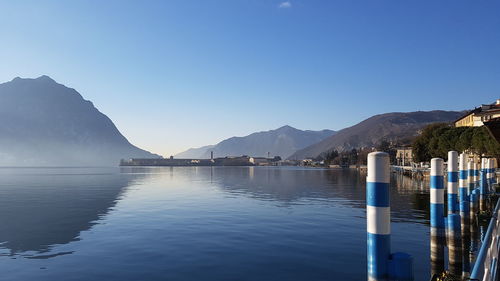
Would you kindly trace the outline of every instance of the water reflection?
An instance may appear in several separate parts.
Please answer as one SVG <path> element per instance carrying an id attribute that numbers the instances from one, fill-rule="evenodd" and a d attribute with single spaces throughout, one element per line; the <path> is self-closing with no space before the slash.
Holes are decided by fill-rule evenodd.
<path id="1" fill-rule="evenodd" d="M 365 198 L 366 172 L 353 169 L 328 169 L 293 167 L 122 167 L 120 172 L 128 174 L 138 174 L 153 178 L 157 178 L 168 175 L 171 180 L 190 182 L 200 181 L 213 183 L 229 194 L 247 195 L 259 199 L 279 201 L 292 203 L 303 198 L 333 198 L 346 199 L 356 206 L 365 207 Z M 416 194 L 429 195 L 428 182 L 415 180 L 396 174 L 391 174 L 391 190 L 396 200 L 403 196 L 412 196 Z M 415 203 L 420 206 L 424 206 L 420 200 L 420 196 L 417 195 Z"/>
<path id="2" fill-rule="evenodd" d="M 1 255 L 13 256 L 20 253 L 27 257 L 34 258 L 48 258 L 73 253 L 67 252 L 44 254 L 50 251 L 53 245 L 64 244 L 78 240 L 80 232 L 90 229 L 95 224 L 112 209 L 124 188 L 130 183 L 132 177 L 123 177 L 114 169 L 44 169 L 27 168 L 21 169 L 12 169 L 2 168 L 0 172 L 1 179 L 0 190 L 0 229 Z"/>
<path id="3" fill-rule="evenodd" d="M 210 169 L 211 177 L 220 188 L 231 195 L 241 195 L 261 200 L 270 200 L 279 202 L 285 207 L 290 205 L 328 201 L 334 201 L 352 207 L 365 209 L 366 188 L 366 173 L 352 169 L 347 170 L 333 169 L 282 168 L 240 167 L 227 167 Z M 427 182 L 414 180 L 394 174 L 391 177 L 391 208 L 393 221 L 408 221 L 420 223 L 429 223 L 428 211 L 429 207 L 429 190 Z M 303 202 L 304 198 L 308 202 Z"/>
<path id="4" fill-rule="evenodd" d="M 79 233 L 89 229 L 113 208 L 125 187 L 135 180 L 142 178 L 168 177 L 169 181 L 210 182 L 231 196 L 244 196 L 259 200 L 277 201 L 281 207 L 327 201 L 335 201 L 356 208 L 365 208 L 365 174 L 356 170 L 311 169 L 297 168 L 223 167 L 204 167 L 184 168 L 164 167 L 160 168 L 130 167 L 132 168 L 107 169 L 1 169 L 2 182 L 0 186 L 0 236 L 1 248 L 8 249 L 8 252 L 0 252 L 4 255 L 13 255 L 24 252 L 41 257 L 50 250 L 52 245 L 65 244 L 79 239 Z M 406 177 L 393 175 L 391 186 L 391 206 L 394 220 L 408 220 L 421 223 L 428 223 L 428 188 L 424 182 L 412 180 Z M 68 253 L 45 255 L 50 257 Z"/>
<path id="5" fill-rule="evenodd" d="M 366 280 L 366 259 L 365 174 L 356 170 L 344 170 L 260 167 L 152 167 L 131 167 L 112 169 L 48 169 L 0 170 L 0 253 L 3 257 L 0 267 L 13 280 L 58 280 L 70 275 L 72 280 L 335 280 Z M 394 249 L 406 250 L 415 257 L 416 280 L 428 280 L 429 260 L 427 233 L 428 215 L 428 185 L 393 175 L 391 185 L 391 195 Z M 40 268 L 51 268 L 40 275 Z"/>

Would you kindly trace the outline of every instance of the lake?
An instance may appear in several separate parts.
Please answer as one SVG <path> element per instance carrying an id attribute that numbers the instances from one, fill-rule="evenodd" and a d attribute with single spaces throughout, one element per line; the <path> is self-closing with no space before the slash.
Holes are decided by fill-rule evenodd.
<path id="1" fill-rule="evenodd" d="M 0 168 L 0 280 L 153 280 L 366 280 L 366 249 L 365 174 L 355 170 L 341 170 L 288 167 L 132 167 L 126 168 Z M 392 228 L 392 252 L 403 251 L 414 256 L 414 269 L 416 280 L 430 280 L 429 248 L 429 193 L 427 184 L 393 175 L 391 188 Z"/>

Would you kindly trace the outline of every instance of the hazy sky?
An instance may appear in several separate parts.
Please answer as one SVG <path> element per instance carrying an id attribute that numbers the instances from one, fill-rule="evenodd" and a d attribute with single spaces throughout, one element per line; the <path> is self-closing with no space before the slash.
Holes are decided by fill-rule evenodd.
<path id="1" fill-rule="evenodd" d="M 188 148 L 215 143 L 228 137 L 276 128 L 286 124 L 302 129 L 340 129 L 354 124 L 372 115 L 385 112 L 441 109 L 460 110 L 491 102 L 500 96 L 500 1 L 462 0 L 443 1 L 439 0 L 365 0 L 295 0 L 285 1 L 263 0 L 93 1 L 0 1 L 0 81 L 4 82 L 16 77 L 37 77 L 46 73 L 59 82 L 75 89 L 113 120 L 123 134 L 136 146 L 167 156 Z"/>

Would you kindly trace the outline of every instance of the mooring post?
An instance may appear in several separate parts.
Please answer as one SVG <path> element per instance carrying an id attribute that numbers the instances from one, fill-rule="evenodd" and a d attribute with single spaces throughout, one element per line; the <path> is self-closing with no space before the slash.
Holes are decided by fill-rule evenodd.
<path id="1" fill-rule="evenodd" d="M 459 205 L 461 226 L 462 246 L 463 259 L 462 274 L 463 277 L 467 277 L 469 275 L 470 271 L 469 251 L 465 250 L 469 248 L 470 239 L 470 227 L 469 229 L 471 215 L 470 210 L 468 190 L 468 168 L 467 170 L 468 157 L 465 153 L 461 153 L 459 157 Z"/>
<path id="2" fill-rule="evenodd" d="M 470 232 L 471 236 L 470 238 L 471 242 L 470 247 L 470 262 L 473 263 L 475 259 L 474 253 L 477 251 L 479 243 L 479 226 L 478 222 L 479 202 L 480 194 L 479 189 L 475 189 L 471 195 L 472 206 L 471 213 L 471 221 Z"/>
<path id="3" fill-rule="evenodd" d="M 492 158 L 488 158 L 488 178 L 489 194 L 490 194 L 495 192 L 494 188 L 493 184 L 494 186 L 494 162 Z"/>
<path id="4" fill-rule="evenodd" d="M 449 214 L 447 218 L 447 222 L 448 232 L 447 230 L 448 238 L 448 246 L 449 270 L 452 275 L 456 277 L 462 277 L 462 252 L 461 237 L 460 216 L 457 214 Z"/>
<path id="5" fill-rule="evenodd" d="M 468 174 L 468 194 L 469 194 L 475 189 L 474 172 L 474 164 L 473 160 L 469 160 L 467 164 Z"/>
<path id="6" fill-rule="evenodd" d="M 438 274 L 444 271 L 444 255 L 445 233 L 444 208 L 444 182 L 443 159 L 439 158 L 434 158 L 431 160 L 430 181 L 430 213 L 431 235 L 431 275 Z"/>
<path id="7" fill-rule="evenodd" d="M 477 189 L 475 190 L 474 190 L 470 196 L 470 200 L 471 202 L 470 207 L 471 205 L 470 213 L 471 221 L 470 223 L 472 224 L 477 222 L 477 216 L 479 209 L 479 190 Z"/>
<path id="8" fill-rule="evenodd" d="M 482 161 L 479 163 L 478 164 L 475 160 L 473 163 L 474 175 L 474 188 L 478 188 L 479 184 L 480 174 L 481 167 L 483 167 L 483 165 Z M 470 192 L 472 192 L 471 190 Z"/>
<path id="9" fill-rule="evenodd" d="M 497 166 L 497 160 L 496 158 L 492 158 L 493 164 L 492 168 L 493 180 L 492 180 L 495 185 L 497 182 L 496 172 Z"/>
<path id="10" fill-rule="evenodd" d="M 479 206 L 480 212 L 484 212 L 487 211 L 487 196 L 488 192 L 485 163 L 486 162 L 484 158 L 482 160 L 482 167 L 480 175 L 480 189 L 479 187 L 480 193 L 480 199 Z"/>
<path id="11" fill-rule="evenodd" d="M 468 177 L 469 179 L 468 173 L 469 175 L 468 168 L 468 158 L 466 153 L 460 154 L 459 169 L 459 203 L 461 222 L 462 227 L 461 227 L 463 235 L 469 233 L 470 215 L 469 197 L 468 188 L 469 182 Z"/>
<path id="12" fill-rule="evenodd" d="M 448 192 L 447 196 L 448 204 L 448 214 L 457 213 L 459 208 L 458 205 L 458 153 L 455 151 L 448 151 L 448 175 L 447 192 Z"/>
<path id="13" fill-rule="evenodd" d="M 489 168 L 490 163 L 489 158 L 485 158 L 484 161 L 484 165 L 482 171 L 483 171 L 485 175 L 486 189 L 487 194 L 491 193 L 490 190 L 491 186 L 490 185 L 490 166 Z"/>
<path id="14" fill-rule="evenodd" d="M 471 245 L 471 241 L 470 234 L 469 232 L 467 236 L 462 236 L 462 242 L 461 240 L 462 246 L 462 255 L 463 259 L 462 270 L 462 277 L 465 281 L 470 276 L 470 272 L 471 270 L 470 265 L 471 263 L 470 258 L 470 254 L 469 249 Z"/>
<path id="15" fill-rule="evenodd" d="M 390 241 L 390 207 L 389 184 L 390 179 L 389 156 L 386 152 L 373 152 L 368 154 L 367 167 L 366 203 L 367 221 L 367 267 L 369 280 L 387 280 L 389 276 Z"/>

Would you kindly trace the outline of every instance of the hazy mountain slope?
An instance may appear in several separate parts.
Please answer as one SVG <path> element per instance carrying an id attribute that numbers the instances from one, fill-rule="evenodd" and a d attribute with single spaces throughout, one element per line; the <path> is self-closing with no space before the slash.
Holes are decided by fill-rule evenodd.
<path id="1" fill-rule="evenodd" d="M 418 134 L 418 131 L 428 124 L 438 122 L 447 122 L 455 120 L 463 114 L 463 112 L 451 111 L 423 111 L 404 113 L 388 113 L 373 116 L 351 127 L 340 130 L 336 134 L 308 147 L 298 151 L 289 157 L 289 159 L 302 159 L 311 157 L 315 157 L 322 153 L 334 149 L 339 150 L 346 150 L 354 148 L 367 147 L 371 147 L 377 145 L 382 139 L 393 140 L 415 136 Z"/>
<path id="2" fill-rule="evenodd" d="M 215 157 L 247 155 L 254 156 L 267 156 L 268 151 L 271 156 L 279 156 L 286 158 L 299 149 L 320 141 L 325 138 L 334 134 L 335 132 L 330 130 L 314 131 L 307 130 L 303 131 L 289 126 L 284 126 L 275 130 L 254 133 L 244 137 L 234 137 L 224 140 L 212 147 L 198 149 L 196 154 L 191 153 L 192 149 L 176 155 L 178 157 L 189 155 L 193 158 L 210 158 L 210 151 L 213 151 Z"/>
<path id="3" fill-rule="evenodd" d="M 27 166 L 50 166 L 111 165 L 116 166 L 121 158 L 140 157 L 158 157 L 158 156 L 133 146 L 118 130 L 110 119 L 96 109 L 90 101 L 85 101 L 78 92 L 56 82 L 47 76 L 42 76 L 36 79 L 26 79 L 16 78 L 9 82 L 0 84 L 0 146 L 0 165 Z"/>
<path id="4" fill-rule="evenodd" d="M 203 155 L 205 155 L 207 151 L 211 151 L 209 150 L 215 146 L 216 145 L 209 145 L 198 148 L 191 148 L 183 152 L 176 154 L 175 157 L 180 158 L 190 159 L 191 158 L 199 158 Z"/>

